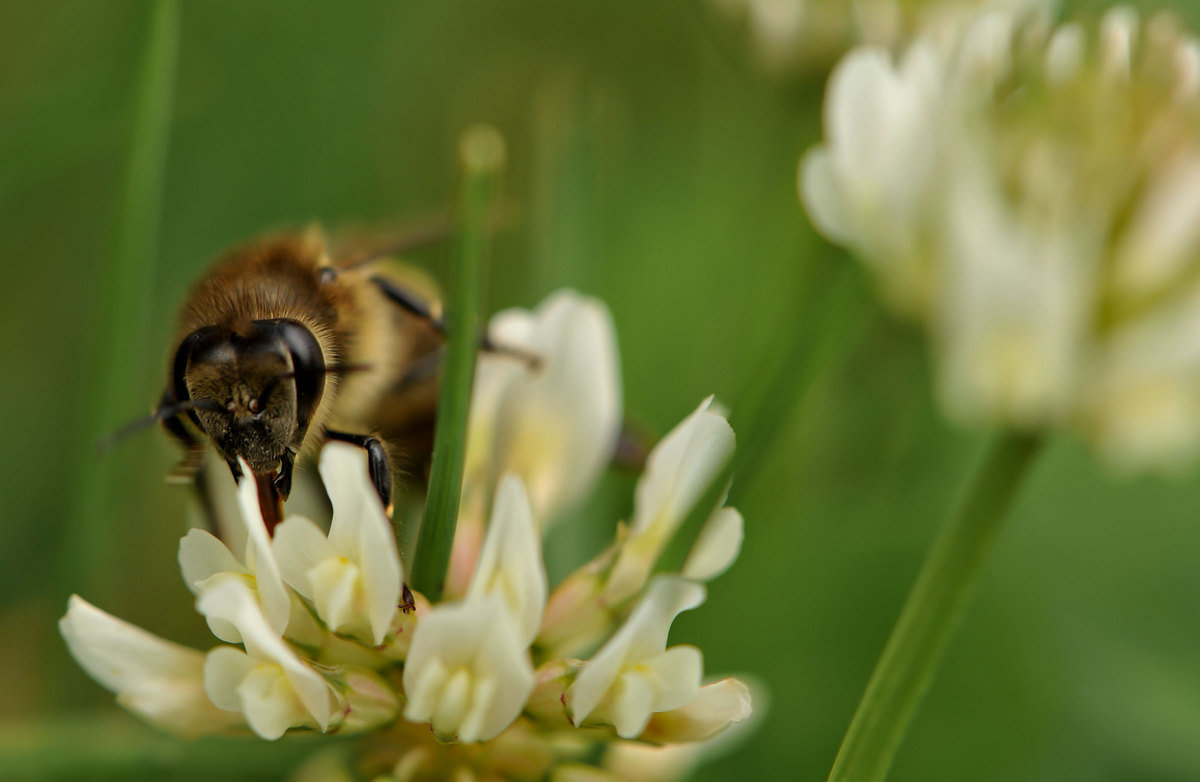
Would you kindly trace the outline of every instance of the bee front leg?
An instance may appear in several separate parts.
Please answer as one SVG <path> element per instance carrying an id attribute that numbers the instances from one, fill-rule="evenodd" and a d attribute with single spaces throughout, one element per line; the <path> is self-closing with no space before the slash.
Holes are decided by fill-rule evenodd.
<path id="1" fill-rule="evenodd" d="M 389 517 L 393 510 L 391 499 L 392 491 L 391 471 L 387 454 L 381 442 L 374 436 L 332 431 L 325 431 L 325 441 L 340 441 L 350 443 L 364 449 L 368 457 L 368 469 L 370 478 Z"/>
<path id="2" fill-rule="evenodd" d="M 205 451 L 204 443 L 191 433 L 178 415 L 159 418 L 164 429 L 183 449 L 185 454 L 183 459 L 173 472 L 172 477 L 180 482 L 191 482 L 199 471 L 203 462 Z M 175 401 L 170 392 L 165 392 L 155 413 L 156 418 L 159 412 L 175 405 Z"/>
<path id="3" fill-rule="evenodd" d="M 179 416 L 171 416 L 160 419 L 161 427 L 184 449 L 184 457 L 168 476 L 168 483 L 183 483 L 191 486 L 205 529 L 213 535 L 219 535 L 219 515 L 215 495 L 203 468 L 206 449 L 204 443 L 189 430 Z M 165 392 L 160 403 L 161 410 L 174 404 L 174 400 L 170 393 Z"/>
<path id="4" fill-rule="evenodd" d="M 285 501 L 289 497 L 292 486 L 296 453 L 292 448 L 287 448 L 281 458 L 279 472 L 273 481 L 273 485 L 280 498 Z"/>

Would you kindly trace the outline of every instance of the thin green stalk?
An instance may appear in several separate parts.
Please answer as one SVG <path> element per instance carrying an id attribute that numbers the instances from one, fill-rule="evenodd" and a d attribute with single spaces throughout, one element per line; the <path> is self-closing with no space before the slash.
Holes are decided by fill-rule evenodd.
<path id="1" fill-rule="evenodd" d="M 159 226 L 179 36 L 179 4 L 174 0 L 159 0 L 150 8 L 144 48 L 136 78 L 130 145 L 123 189 L 116 214 L 112 249 L 99 277 L 103 287 L 97 299 L 99 323 L 89 342 L 95 349 L 83 398 L 88 442 L 80 451 L 73 494 L 74 503 L 65 525 L 58 578 L 62 591 L 85 590 L 94 595 L 102 586 L 101 577 L 111 569 L 111 515 L 107 500 L 115 474 L 113 459 L 100 460 L 91 446 L 103 432 L 130 415 L 131 401 L 144 397 L 142 349 L 149 322 L 156 249 Z"/>
<path id="2" fill-rule="evenodd" d="M 1041 442 L 1038 438 L 1007 432 L 997 441 L 967 490 L 962 502 L 932 546 L 873 673 L 845 737 L 829 777 L 829 782 L 878 782 L 884 779 L 913 715 L 927 689 L 1008 510 Z"/>
<path id="3" fill-rule="evenodd" d="M 460 147 L 464 175 L 446 314 L 447 339 L 439 399 L 429 491 L 415 550 L 411 579 L 413 587 L 433 602 L 441 598 L 456 526 L 464 464 L 466 432 L 479 332 L 479 315 L 483 270 L 488 248 L 488 229 L 490 208 L 496 183 L 504 158 L 504 144 L 494 128 L 479 126 L 465 132 Z"/>

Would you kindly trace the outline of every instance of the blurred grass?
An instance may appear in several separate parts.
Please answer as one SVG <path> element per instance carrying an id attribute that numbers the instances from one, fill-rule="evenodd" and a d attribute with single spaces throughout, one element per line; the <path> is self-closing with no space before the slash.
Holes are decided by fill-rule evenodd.
<path id="1" fill-rule="evenodd" d="M 138 393 L 144 382 L 144 334 L 150 329 L 150 305 L 157 255 L 157 246 L 179 36 L 179 6 L 176 0 L 156 0 L 147 6 L 141 50 L 135 78 L 125 169 L 113 214 L 114 233 L 94 300 L 99 314 L 91 329 L 96 349 L 89 351 L 84 369 L 91 393 L 83 397 L 83 432 L 95 443 L 106 433 L 107 422 L 126 414 L 128 399 Z M 104 595 L 104 564 L 112 558 L 115 543 L 109 520 L 114 516 L 113 489 L 119 482 L 124 460 L 96 458 L 95 448 L 70 455 L 69 470 L 77 479 L 58 555 L 58 590 L 80 590 Z"/>
<path id="2" fill-rule="evenodd" d="M 222 0 L 183 6 L 177 91 L 147 344 L 130 350 L 139 390 L 107 428 L 145 412 L 159 393 L 176 308 L 188 285 L 220 249 L 261 231 L 288 225 L 398 220 L 449 204 L 455 190 L 454 144 L 464 126 L 487 120 L 510 141 L 508 194 L 526 219 L 497 239 L 485 306 L 531 305 L 557 286 L 572 285 L 609 301 L 621 339 L 627 410 L 652 431 L 665 432 L 710 392 L 731 405 L 735 429 L 763 380 L 806 332 L 820 333 L 830 320 L 827 270 L 846 269 L 847 260 L 814 236 L 794 196 L 795 161 L 818 134 L 819 86 L 769 84 L 709 34 L 693 3 L 385 2 L 250 4 Z M 892 780 L 1200 780 L 1200 568 L 1200 482 L 1113 481 L 1072 441 L 1056 441 L 1038 462 L 893 771 Z M 711 587 L 707 605 L 680 618 L 672 638 L 702 645 L 708 672 L 751 672 L 771 689 L 771 713 L 745 745 L 696 775 L 700 779 L 822 779 L 929 542 L 983 445 L 982 435 L 948 429 L 934 408 L 922 340 L 877 311 L 855 266 L 849 266 L 850 295 L 840 302 L 858 333 L 838 342 L 804 398 L 770 407 L 774 437 L 732 491 L 748 525 L 742 559 Z M 64 689 L 73 701 L 122 721 L 109 696 L 67 661 L 54 626 L 67 597 L 48 577 L 67 530 L 77 463 L 87 452 L 88 357 L 104 349 L 93 329 L 126 146 L 144 3 L 22 0 L 0 6 L 0 222 L 7 249 L 0 292 L 0 352 L 8 381 L 0 386 L 7 446 L 0 458 L 4 511 L 0 531 L 0 715 L 11 727 L 54 716 L 48 690 Z M 185 496 L 161 483 L 176 455 L 161 437 L 146 434 L 119 451 L 122 501 L 109 511 L 116 551 L 101 565 L 107 586 L 103 608 L 181 642 L 210 643 L 174 565 Z M 580 534 L 602 540 L 629 505 L 630 480 L 611 475 L 587 507 Z M 413 257 L 443 279 L 439 250 Z M 1178 4 L 1198 24 L 1196 5 Z"/>

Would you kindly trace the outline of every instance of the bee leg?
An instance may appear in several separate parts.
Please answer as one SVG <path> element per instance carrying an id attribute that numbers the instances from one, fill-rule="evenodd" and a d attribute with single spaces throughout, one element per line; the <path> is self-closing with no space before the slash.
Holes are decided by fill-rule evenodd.
<path id="1" fill-rule="evenodd" d="M 287 448 L 281 458 L 279 472 L 273 481 L 273 485 L 280 499 L 286 501 L 291 492 L 296 452 L 292 448 Z"/>
<path id="2" fill-rule="evenodd" d="M 371 480 L 389 517 L 393 509 L 391 501 L 392 489 L 392 483 L 391 472 L 386 451 L 380 441 L 373 436 L 331 431 L 325 431 L 326 441 L 332 440 L 350 443 L 362 448 L 366 451 L 368 458 L 368 469 Z"/>
<path id="3" fill-rule="evenodd" d="M 160 418 L 160 423 L 167 432 L 185 451 L 184 459 L 177 468 L 177 477 L 188 481 L 198 472 L 203 461 L 204 449 L 203 443 L 192 434 L 180 419 L 178 415 Z M 163 395 L 160 401 L 159 411 L 175 405 L 175 399 L 168 390 Z"/>
<path id="4" fill-rule="evenodd" d="M 218 535 L 219 531 L 217 504 L 213 492 L 203 468 L 205 449 L 204 444 L 191 433 L 177 415 L 160 420 L 165 431 L 185 450 L 185 456 L 168 477 L 169 482 L 185 483 L 191 486 L 206 530 L 214 535 Z M 163 396 L 159 407 L 167 407 L 175 402 L 168 391 Z"/>
<path id="5" fill-rule="evenodd" d="M 426 321 L 440 336 L 445 337 L 445 323 L 440 311 L 436 311 L 436 306 L 424 300 L 417 294 L 392 280 L 382 276 L 377 275 L 371 277 L 371 282 L 375 284 L 387 298 L 402 309 L 420 319 Z"/>
<path id="6" fill-rule="evenodd" d="M 410 314 L 427 322 L 441 338 L 445 338 L 446 334 L 444 319 L 440 312 L 416 294 L 393 281 L 381 276 L 374 276 L 370 279 L 388 299 Z M 519 348 L 494 343 L 485 330 L 479 337 L 479 349 L 484 352 L 508 355 L 523 361 L 532 368 L 537 368 L 540 364 L 540 357 Z"/>

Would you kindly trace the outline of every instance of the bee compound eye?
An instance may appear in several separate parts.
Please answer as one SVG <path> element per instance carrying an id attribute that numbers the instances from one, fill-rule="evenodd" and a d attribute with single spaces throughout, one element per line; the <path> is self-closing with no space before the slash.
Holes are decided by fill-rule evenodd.
<path id="1" fill-rule="evenodd" d="M 287 319 L 255 320 L 256 327 L 275 334 L 282 339 L 292 359 L 296 398 L 296 419 L 301 431 L 306 428 L 322 397 L 325 381 L 326 367 L 321 347 L 310 330 L 301 323 Z"/>

